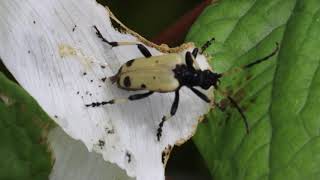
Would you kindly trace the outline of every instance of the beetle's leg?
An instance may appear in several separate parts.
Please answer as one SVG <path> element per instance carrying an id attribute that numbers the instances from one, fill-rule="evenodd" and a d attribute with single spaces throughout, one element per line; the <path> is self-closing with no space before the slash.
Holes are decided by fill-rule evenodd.
<path id="1" fill-rule="evenodd" d="M 186 63 L 188 68 L 194 69 L 193 65 L 194 61 L 194 58 L 192 54 L 188 51 L 186 54 L 186 58 L 185 56 L 186 60 Z"/>
<path id="2" fill-rule="evenodd" d="M 171 107 L 170 114 L 168 115 L 163 116 L 162 120 L 159 124 L 159 126 L 157 130 L 157 138 L 159 142 L 162 135 L 162 129 L 164 122 L 171 118 L 173 116 L 174 116 L 177 110 L 179 102 L 179 89 L 175 91 L 175 96 L 174 101 Z"/>
<path id="3" fill-rule="evenodd" d="M 137 44 L 137 46 L 141 53 L 147 58 L 152 56 L 152 55 L 148 49 L 142 44 Z"/>
<path id="4" fill-rule="evenodd" d="M 107 43 L 113 47 L 121 46 L 126 45 L 137 45 L 137 47 L 142 54 L 146 57 L 150 57 L 152 56 L 149 50 L 142 44 L 135 42 L 119 42 L 113 41 L 111 42 L 104 38 L 101 33 L 95 25 L 93 27 L 95 28 L 97 36 L 101 39 L 102 39 L 103 42 Z"/>
<path id="5" fill-rule="evenodd" d="M 203 100 L 207 102 L 208 103 L 212 102 L 211 101 L 207 96 L 198 90 L 192 87 L 189 87 L 195 94 Z"/>
<path id="6" fill-rule="evenodd" d="M 130 101 L 142 99 L 147 97 L 153 94 L 155 92 L 152 91 L 148 91 L 150 92 L 140 94 L 130 95 L 128 98 Z"/>
<path id="7" fill-rule="evenodd" d="M 137 100 L 145 98 L 149 96 L 155 92 L 152 91 L 148 91 L 150 92 L 139 94 L 130 95 L 128 98 L 118 98 L 107 101 L 95 102 L 88 104 L 84 105 L 87 107 L 97 107 L 103 105 L 110 104 L 114 104 L 125 103 L 125 102 Z"/>
<path id="8" fill-rule="evenodd" d="M 116 42 L 110 42 L 102 36 L 102 35 L 98 28 L 94 25 L 93 27 L 94 27 L 96 31 L 96 35 L 101 39 L 102 39 L 103 42 L 107 43 L 113 47 L 118 46 L 118 43 Z"/>

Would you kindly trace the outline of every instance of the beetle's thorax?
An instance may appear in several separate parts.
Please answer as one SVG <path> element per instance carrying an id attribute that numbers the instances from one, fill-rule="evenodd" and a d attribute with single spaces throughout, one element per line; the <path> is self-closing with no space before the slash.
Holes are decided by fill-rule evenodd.
<path id="1" fill-rule="evenodd" d="M 208 70 L 204 70 L 204 71 L 191 68 L 188 68 L 187 65 L 183 64 L 177 64 L 175 69 L 173 69 L 174 75 L 175 73 L 175 77 L 179 82 L 181 87 L 182 86 L 186 86 L 190 87 L 199 86 L 204 89 L 207 89 L 211 87 L 212 86 L 216 86 L 219 81 L 219 79 L 221 76 L 222 75 L 218 74 L 212 72 Z"/>
<path id="2" fill-rule="evenodd" d="M 199 79 L 199 75 L 200 75 L 199 71 L 188 68 L 185 64 L 177 64 L 175 69 L 173 69 L 174 75 L 175 73 L 175 78 L 178 80 L 180 85 L 183 86 L 183 85 L 188 86 L 196 86 L 197 84 L 197 80 Z"/>

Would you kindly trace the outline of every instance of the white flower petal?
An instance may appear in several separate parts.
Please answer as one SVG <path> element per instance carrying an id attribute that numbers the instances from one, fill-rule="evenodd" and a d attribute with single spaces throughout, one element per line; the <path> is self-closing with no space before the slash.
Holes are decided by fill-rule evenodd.
<path id="1" fill-rule="evenodd" d="M 170 151 L 174 144 L 183 142 L 192 136 L 197 126 L 199 117 L 208 110 L 208 105 L 186 88 L 181 88 L 179 108 L 176 115 L 164 124 L 161 141 L 157 142 L 156 131 L 163 115 L 168 114 L 174 97 L 174 93 L 156 93 L 148 98 L 134 102 L 130 102 L 126 104 L 112 105 L 96 108 L 86 108 L 85 104 L 97 101 L 108 100 L 118 97 L 126 97 L 134 92 L 123 91 L 107 80 L 103 83 L 102 78 L 114 75 L 122 64 L 131 59 L 142 56 L 135 46 L 116 47 L 112 48 L 97 37 L 92 26 L 96 25 L 107 39 L 111 41 L 138 41 L 137 37 L 130 34 L 123 34 L 114 29 L 111 24 L 108 11 L 93 0 L 68 0 L 64 1 L 54 0 L 26 0 L 22 1 L 14 0 L 0 1 L 0 56 L 6 66 L 18 81 L 38 102 L 42 107 L 72 138 L 81 140 L 88 148 L 102 154 L 105 160 L 115 163 L 126 171 L 129 176 L 136 176 L 138 180 L 164 179 L 164 172 L 163 151 Z M 164 53 L 150 47 L 150 51 L 155 56 Z M 206 67 L 202 63 L 206 62 L 204 55 L 197 58 L 202 59 L 200 67 Z M 103 69 L 100 64 L 107 64 Z M 93 61 L 100 63 L 91 63 Z"/>
<path id="2" fill-rule="evenodd" d="M 55 158 L 55 163 L 52 171 L 50 175 L 50 180 L 69 180 L 67 179 L 86 180 L 104 179 L 111 180 L 127 180 L 134 179 L 128 177 L 125 172 L 115 165 L 110 163 L 103 160 L 100 155 L 94 152 L 89 152 L 81 142 L 72 139 L 60 128 L 58 127 L 49 132 L 49 141 L 52 148 L 52 151 Z"/>

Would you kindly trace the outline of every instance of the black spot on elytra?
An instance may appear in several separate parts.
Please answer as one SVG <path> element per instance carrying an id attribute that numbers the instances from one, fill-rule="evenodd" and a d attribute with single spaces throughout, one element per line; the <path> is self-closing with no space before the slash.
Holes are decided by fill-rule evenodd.
<path id="1" fill-rule="evenodd" d="M 90 80 L 90 82 L 93 82 L 93 80 Z"/>
<path id="2" fill-rule="evenodd" d="M 133 64 L 134 60 L 133 58 L 132 60 L 130 60 L 126 62 L 126 66 L 129 67 Z"/>
<path id="3" fill-rule="evenodd" d="M 154 75 L 153 77 L 154 81 L 156 78 Z"/>
<path id="4" fill-rule="evenodd" d="M 78 94 L 81 92 L 77 91 L 77 95 Z"/>
<path id="5" fill-rule="evenodd" d="M 36 24 L 36 21 L 33 21 L 33 24 Z"/>
<path id="6" fill-rule="evenodd" d="M 146 85 L 145 84 L 141 84 L 141 88 L 145 89 L 146 87 Z"/>
<path id="7" fill-rule="evenodd" d="M 103 69 L 105 69 L 107 67 L 103 65 L 99 66 Z"/>
<path id="8" fill-rule="evenodd" d="M 58 118 L 58 116 L 56 115 L 54 115 L 54 118 Z"/>
<path id="9" fill-rule="evenodd" d="M 87 75 L 86 71 L 85 73 L 84 71 L 83 76 Z"/>
<path id="10" fill-rule="evenodd" d="M 32 51 L 28 50 L 28 54 L 32 53 L 30 52 Z"/>
<path id="11" fill-rule="evenodd" d="M 123 81 L 124 86 L 126 87 L 130 87 L 131 85 L 131 81 L 129 76 L 126 76 Z"/>

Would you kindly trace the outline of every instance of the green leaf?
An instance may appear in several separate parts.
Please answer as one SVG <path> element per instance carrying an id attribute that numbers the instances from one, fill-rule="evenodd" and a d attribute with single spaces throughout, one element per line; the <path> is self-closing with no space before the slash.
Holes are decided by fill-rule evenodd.
<path id="1" fill-rule="evenodd" d="M 250 133 L 246 134 L 242 118 L 237 111 L 228 104 L 224 113 L 217 109 L 208 114 L 208 121 L 200 125 L 194 139 L 197 146 L 206 161 L 211 173 L 215 179 L 223 180 L 260 179 L 273 179 L 277 180 L 290 179 L 320 179 L 320 143 L 319 138 L 320 120 L 318 110 L 320 106 L 320 50 L 320 0 L 305 0 L 301 1 L 289 0 L 225 0 L 217 5 L 213 5 L 206 9 L 189 33 L 188 41 L 196 41 L 199 46 L 214 36 L 217 41 L 206 52 L 213 56 L 211 63 L 215 71 L 220 72 L 228 71 L 230 75 L 225 75 L 221 81 L 221 91 L 230 95 L 238 102 L 249 121 Z M 247 70 L 232 71 L 238 67 L 265 56 L 273 51 L 276 41 L 281 44 L 280 50 L 276 56 Z M 215 92 L 219 101 L 225 97 Z"/>
<path id="2" fill-rule="evenodd" d="M 13 180 L 40 180 L 47 179 L 53 164 L 52 156 L 47 143 L 47 134 L 50 128 L 54 126 L 49 117 L 45 114 L 33 99 L 21 88 L 9 80 L 0 72 L 0 163 L 0 179 Z"/>

